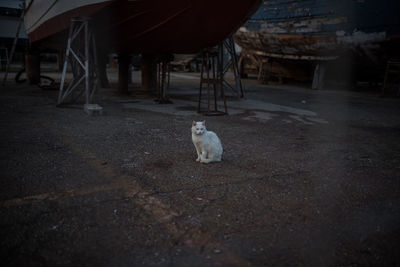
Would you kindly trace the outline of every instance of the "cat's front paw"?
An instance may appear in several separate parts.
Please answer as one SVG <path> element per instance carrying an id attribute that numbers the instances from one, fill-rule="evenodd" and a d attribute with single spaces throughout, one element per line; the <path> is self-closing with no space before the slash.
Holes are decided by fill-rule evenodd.
<path id="1" fill-rule="evenodd" d="M 200 157 L 199 156 L 196 160 L 198 163 L 200 161 Z"/>

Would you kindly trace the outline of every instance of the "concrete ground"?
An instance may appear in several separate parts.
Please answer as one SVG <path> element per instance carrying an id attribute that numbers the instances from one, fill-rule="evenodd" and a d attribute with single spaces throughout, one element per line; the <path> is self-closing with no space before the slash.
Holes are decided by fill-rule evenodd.
<path id="1" fill-rule="evenodd" d="M 312 90 L 294 86 L 260 85 L 254 80 L 244 80 L 246 99 L 228 98 L 228 116 L 205 117 L 196 113 L 198 78 L 196 73 L 172 73 L 170 95 L 173 104 L 154 104 L 153 97 L 139 91 L 139 73 L 135 72 L 130 96 L 117 95 L 114 88 L 101 90 L 95 101 L 104 107 L 104 116 L 86 116 L 80 103 L 60 108 L 55 107 L 58 92 L 10 82 L 0 90 L 0 231 L 1 237 L 0 260 L 2 266 L 308 266 L 400 266 L 400 101 L 393 97 L 380 98 L 377 93 L 340 90 Z M 218 134 L 224 147 L 223 162 L 202 165 L 197 162 L 190 130 L 192 120 L 206 120 L 207 127 Z M 110 72 L 111 81 L 115 82 L 115 72 Z"/>

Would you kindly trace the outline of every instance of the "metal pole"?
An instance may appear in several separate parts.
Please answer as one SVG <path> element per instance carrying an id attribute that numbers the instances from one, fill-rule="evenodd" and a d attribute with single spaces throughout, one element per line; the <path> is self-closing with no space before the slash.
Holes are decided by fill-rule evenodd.
<path id="1" fill-rule="evenodd" d="M 162 92 L 162 102 L 166 101 L 166 76 L 167 68 L 166 64 L 167 66 L 167 62 L 168 61 L 164 60 L 162 62 L 162 84 L 161 88 Z"/>
<path id="2" fill-rule="evenodd" d="M 14 55 L 14 54 L 18 39 L 19 39 L 19 33 L 21 28 L 22 22 L 24 18 L 25 12 L 25 3 L 23 3 L 21 16 L 19 22 L 17 29 L 16 35 L 14 39 L 13 44 L 10 55 L 10 58 L 9 58 L 7 63 L 5 75 L 3 81 L 3 85 L 4 87 L 8 76 L 9 69 Z"/>
<path id="3" fill-rule="evenodd" d="M 201 98 L 202 94 L 203 78 L 204 64 L 204 60 L 205 54 L 204 56 L 204 52 L 203 50 L 202 57 L 201 67 L 200 84 L 199 92 L 198 105 L 197 112 L 201 113 L 200 112 L 201 110 Z"/>
<path id="4" fill-rule="evenodd" d="M 89 82 L 89 49 L 88 30 L 88 21 L 86 18 L 83 23 L 85 24 L 84 26 L 85 28 L 84 32 L 85 38 L 85 62 L 85 80 L 86 98 L 86 104 L 89 104 L 89 97 L 90 93 Z"/>
<path id="5" fill-rule="evenodd" d="M 100 75 L 99 74 L 100 72 L 98 67 L 99 67 L 97 58 L 97 54 L 96 43 L 95 35 L 92 31 L 91 40 L 91 42 L 93 47 L 93 51 L 92 56 L 93 54 L 92 61 L 92 67 L 93 67 L 92 71 L 93 75 L 92 80 L 93 85 L 91 94 L 90 95 L 90 100 L 92 103 L 92 99 L 94 94 L 97 89 L 98 81 Z"/>
<path id="6" fill-rule="evenodd" d="M 213 54 L 211 58 L 212 62 L 212 70 L 213 80 L 214 98 L 214 111 L 218 112 L 217 95 L 217 80 L 219 80 L 216 73 L 216 68 L 215 63 L 216 56 L 214 55 Z M 217 61 L 218 63 L 218 60 Z M 217 67 L 218 69 L 218 66 Z"/>
<path id="7" fill-rule="evenodd" d="M 217 65 L 217 73 L 218 77 L 221 82 L 219 84 L 221 87 L 221 92 L 222 93 L 222 90 L 224 75 L 224 65 L 223 61 L 224 57 L 224 47 L 222 43 L 218 46 L 218 60 L 219 58 Z"/>
<path id="8" fill-rule="evenodd" d="M 60 87 L 58 100 L 58 104 L 61 104 L 63 96 L 63 92 L 64 84 L 67 68 L 68 61 L 69 57 L 69 53 L 71 48 L 71 41 L 73 26 L 73 24 L 72 24 L 69 31 L 69 36 L 67 44 L 66 53 L 63 68 Z"/>
<path id="9" fill-rule="evenodd" d="M 232 36 L 228 38 L 228 41 L 229 43 L 232 61 L 234 72 L 236 87 L 237 91 L 240 92 L 240 97 L 243 98 L 244 96 L 244 94 L 240 76 L 238 68 L 238 63 L 235 48 L 234 42 Z"/>
<path id="10" fill-rule="evenodd" d="M 209 74 L 210 62 L 209 51 L 207 51 L 206 54 L 206 61 L 207 59 L 206 67 L 207 85 L 207 89 L 208 105 L 208 112 L 210 112 L 210 80 L 209 76 L 210 72 Z"/>

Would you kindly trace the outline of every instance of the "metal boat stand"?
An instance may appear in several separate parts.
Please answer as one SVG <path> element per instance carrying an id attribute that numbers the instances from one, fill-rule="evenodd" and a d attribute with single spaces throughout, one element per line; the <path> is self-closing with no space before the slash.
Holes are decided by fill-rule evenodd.
<path id="1" fill-rule="evenodd" d="M 172 54 L 164 53 L 159 55 L 158 55 L 157 59 L 158 71 L 158 77 L 157 75 L 158 81 L 157 85 L 158 93 L 158 98 L 155 100 L 160 104 L 169 104 L 173 103 L 169 98 L 167 95 L 167 89 L 169 88 L 170 78 L 170 63 L 173 59 L 174 58 Z"/>
<path id="2" fill-rule="evenodd" d="M 205 49 L 202 53 L 202 61 L 199 92 L 198 105 L 197 112 L 203 114 L 207 116 L 226 115 L 228 114 L 225 94 L 224 95 L 223 76 L 223 67 L 220 56 L 218 50 L 212 49 Z M 204 82 L 207 84 L 206 98 L 207 96 L 207 110 L 202 110 L 202 91 Z M 223 101 L 224 111 L 220 111 L 218 108 L 218 88 L 220 91 L 220 95 Z M 211 90 L 211 84 L 213 88 L 213 96 Z M 212 106 L 212 102 L 211 97 L 213 97 L 213 108 Z"/>
<path id="3" fill-rule="evenodd" d="M 314 70 L 314 72 L 312 84 L 312 89 L 316 90 L 325 88 L 324 87 L 325 77 L 326 69 L 325 64 L 322 62 L 318 62 L 315 67 Z"/>
<path id="4" fill-rule="evenodd" d="M 243 86 L 241 82 L 241 76 L 240 76 L 238 60 L 236 53 L 235 44 L 233 40 L 232 35 L 218 46 L 219 54 L 218 53 L 220 63 L 222 66 L 222 72 L 223 82 L 226 86 L 226 87 L 231 89 L 234 94 L 242 99 L 244 97 L 244 93 Z M 235 82 L 235 87 L 233 87 L 228 83 L 224 77 L 230 67 L 233 71 Z M 224 61 L 227 61 L 225 65 Z"/>
<path id="5" fill-rule="evenodd" d="M 95 38 L 89 24 L 90 20 L 89 18 L 73 18 L 71 21 L 68 40 L 63 68 L 58 100 L 58 105 L 65 103 L 75 103 L 84 92 L 85 94 L 85 111 L 89 113 L 91 112 L 86 109 L 88 107 L 98 111 L 99 105 L 91 104 L 93 96 L 97 88 L 98 84 L 96 49 Z M 70 64 L 73 78 L 68 83 L 66 82 L 67 68 L 69 62 Z"/>

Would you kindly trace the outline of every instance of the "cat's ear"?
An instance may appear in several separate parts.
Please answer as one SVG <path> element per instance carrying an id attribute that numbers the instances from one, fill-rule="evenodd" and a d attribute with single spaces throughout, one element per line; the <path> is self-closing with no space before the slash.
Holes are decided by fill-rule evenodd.
<path id="1" fill-rule="evenodd" d="M 203 122 L 202 120 L 202 125 L 206 126 L 205 125 L 205 121 L 206 123 L 205 119 Z"/>
<path id="2" fill-rule="evenodd" d="M 193 121 L 192 124 L 192 126 L 195 126 L 196 125 L 196 121 Z"/>

